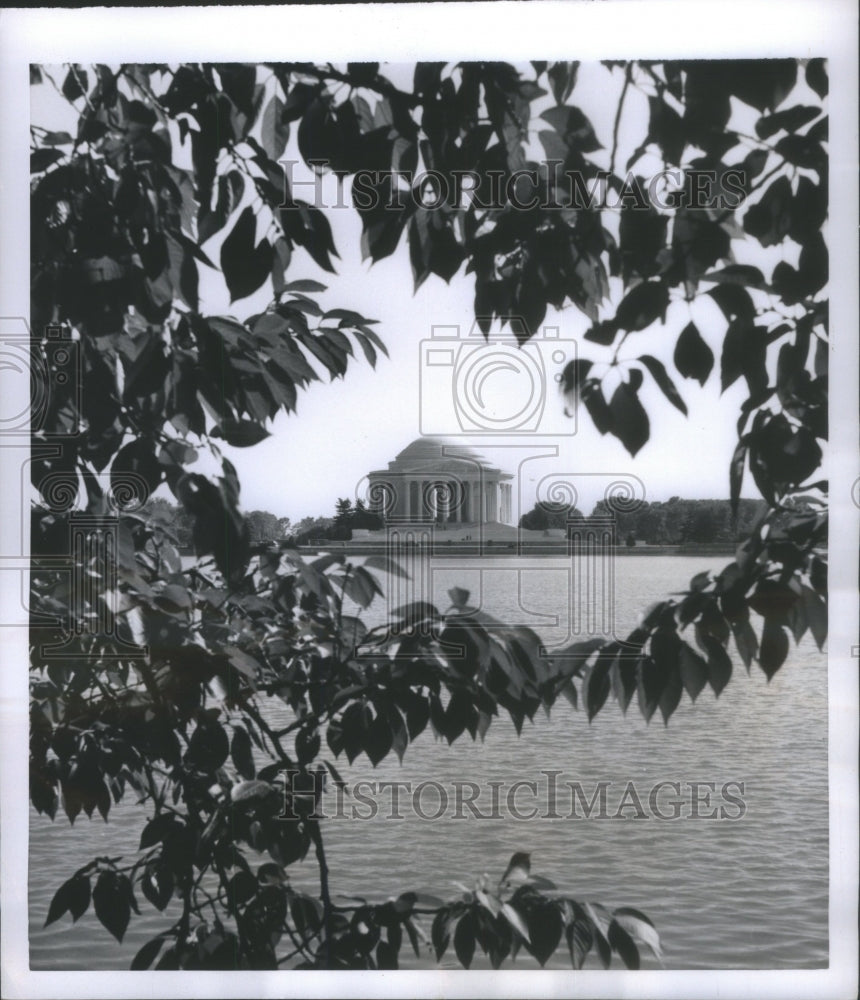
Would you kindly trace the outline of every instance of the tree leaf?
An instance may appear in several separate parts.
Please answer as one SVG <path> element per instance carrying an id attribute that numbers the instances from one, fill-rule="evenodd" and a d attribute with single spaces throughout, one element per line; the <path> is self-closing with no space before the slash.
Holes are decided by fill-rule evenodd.
<path id="1" fill-rule="evenodd" d="M 450 939 L 450 910 L 446 907 L 441 907 L 435 915 L 431 928 L 431 940 L 437 961 L 441 960 L 442 956 L 447 949 Z"/>
<path id="2" fill-rule="evenodd" d="M 771 618 L 765 620 L 759 648 L 758 661 L 769 680 L 773 677 L 785 660 L 789 649 L 788 635 L 783 627 Z"/>
<path id="3" fill-rule="evenodd" d="M 263 113 L 261 128 L 261 136 L 263 146 L 270 158 L 274 161 L 278 161 L 283 154 L 289 137 L 289 123 L 283 121 L 284 104 L 276 94 L 269 101 Z"/>
<path id="4" fill-rule="evenodd" d="M 139 971 L 149 969 L 155 959 L 161 950 L 165 940 L 163 936 L 159 935 L 146 943 L 141 947 L 132 960 L 130 967 L 132 971 Z"/>
<path id="5" fill-rule="evenodd" d="M 610 917 L 605 907 L 597 903 L 585 902 L 584 908 L 592 923 L 595 942 L 597 946 L 599 955 L 604 968 L 608 968 L 611 960 L 611 948 L 607 939 Z"/>
<path id="6" fill-rule="evenodd" d="M 111 468 L 111 486 L 115 496 L 121 497 L 131 488 L 138 497 L 145 499 L 159 487 L 164 470 L 155 453 L 154 442 L 149 438 L 139 437 L 123 446 L 116 455 Z"/>
<path id="7" fill-rule="evenodd" d="M 223 651 L 233 668 L 253 682 L 257 677 L 260 667 L 258 660 L 237 646 L 228 645 L 223 647 Z"/>
<path id="8" fill-rule="evenodd" d="M 172 897 L 174 885 L 174 874 L 168 865 L 159 861 L 148 864 L 141 880 L 141 890 L 145 898 L 160 911 L 164 910 Z"/>
<path id="9" fill-rule="evenodd" d="M 767 288 L 763 274 L 760 269 L 747 265 L 730 264 L 720 270 L 703 274 L 703 280 L 724 283 L 734 284 L 761 289 Z"/>
<path id="10" fill-rule="evenodd" d="M 374 768 L 384 759 L 392 748 L 393 736 L 391 725 L 388 718 L 380 712 L 373 719 L 364 731 L 362 746 Z"/>
<path id="11" fill-rule="evenodd" d="M 691 700 L 695 701 L 698 695 L 704 687 L 708 680 L 708 671 L 706 661 L 686 643 L 681 643 L 679 658 L 680 674 L 683 685 Z"/>
<path id="12" fill-rule="evenodd" d="M 792 227 L 792 197 L 791 185 L 787 177 L 780 176 L 767 187 L 759 200 L 746 211 L 743 220 L 743 227 L 747 233 L 756 237 L 763 246 L 767 247 L 779 244 Z"/>
<path id="13" fill-rule="evenodd" d="M 546 71 L 554 99 L 557 105 L 565 104 L 575 85 L 579 62 L 566 62 L 560 61 L 552 64 Z"/>
<path id="14" fill-rule="evenodd" d="M 171 834 L 175 834 L 181 827 L 180 821 L 173 813 L 165 812 L 158 814 L 148 821 L 142 830 L 139 845 L 139 850 L 144 850 L 169 838 Z"/>
<path id="15" fill-rule="evenodd" d="M 503 885 L 507 883 L 511 885 L 521 885 L 528 879 L 530 871 L 530 854 L 526 852 L 515 852 L 511 857 L 509 862 L 498 884 Z"/>
<path id="16" fill-rule="evenodd" d="M 130 919 L 131 907 L 130 902 L 131 884 L 126 876 L 110 870 L 100 872 L 92 893 L 92 898 L 96 916 L 105 928 L 121 943 Z"/>
<path id="17" fill-rule="evenodd" d="M 613 917 L 608 929 L 608 940 L 611 946 L 618 954 L 628 969 L 636 970 L 640 969 L 640 958 L 638 949 L 634 940 L 625 928 Z"/>
<path id="18" fill-rule="evenodd" d="M 235 725 L 231 742 L 231 758 L 240 776 L 248 780 L 254 779 L 255 771 L 250 737 L 246 729 L 240 725 Z"/>
<path id="19" fill-rule="evenodd" d="M 572 967 L 577 970 L 582 968 L 585 960 L 593 945 L 594 937 L 591 921 L 578 903 L 571 901 L 573 912 L 573 916 L 566 928 L 566 936 L 571 959 Z"/>
<path id="20" fill-rule="evenodd" d="M 731 677 L 732 671 L 732 662 L 724 646 L 716 639 L 711 636 L 703 636 L 707 652 L 708 681 L 716 696 L 719 696 Z"/>
<path id="21" fill-rule="evenodd" d="M 90 904 L 91 894 L 90 879 L 85 875 L 75 875 L 60 886 L 52 899 L 44 926 L 48 926 L 64 915 L 67 911 L 71 913 L 74 922 L 84 913 Z"/>
<path id="22" fill-rule="evenodd" d="M 622 710 L 625 715 L 637 686 L 637 668 L 635 656 L 626 650 L 622 650 L 612 663 L 610 671 L 610 677 L 613 693 Z"/>
<path id="23" fill-rule="evenodd" d="M 602 436 L 613 429 L 613 418 L 611 410 L 603 394 L 600 381 L 594 379 L 589 379 L 582 385 L 581 398 L 590 416 L 595 427 Z"/>
<path id="24" fill-rule="evenodd" d="M 610 345 L 614 340 L 618 332 L 619 326 L 616 320 L 605 320 L 593 324 L 585 333 L 585 339 L 604 346 Z"/>
<path id="25" fill-rule="evenodd" d="M 458 609 L 461 609 L 468 605 L 468 601 L 470 593 L 469 591 L 459 587 L 454 587 L 447 592 L 451 600 L 452 606 Z"/>
<path id="26" fill-rule="evenodd" d="M 680 164 L 688 138 L 687 124 L 681 117 L 660 95 L 659 97 L 649 97 L 650 114 L 648 139 L 657 143 L 662 152 L 665 162 L 672 164 Z"/>
<path id="27" fill-rule="evenodd" d="M 775 146 L 776 152 L 784 157 L 788 162 L 797 166 L 818 171 L 820 176 L 826 174 L 828 158 L 822 144 L 810 136 L 788 135 L 779 140 Z"/>
<path id="28" fill-rule="evenodd" d="M 806 67 L 805 74 L 806 81 L 811 88 L 823 99 L 828 93 L 828 80 L 826 68 L 826 61 L 821 58 L 814 58 L 809 60 Z"/>
<path id="29" fill-rule="evenodd" d="M 530 936 L 526 925 L 518 911 L 508 902 L 501 903 L 501 911 L 511 925 L 522 937 L 528 943 L 530 943 Z"/>
<path id="30" fill-rule="evenodd" d="M 665 674 L 658 666 L 650 656 L 641 656 L 637 664 L 637 692 L 639 708 L 644 718 L 649 722 L 658 706 L 663 691 L 665 680 Z"/>
<path id="31" fill-rule="evenodd" d="M 235 803 L 249 801 L 255 799 L 263 799 L 268 797 L 274 793 L 274 787 L 269 782 L 255 779 L 253 780 L 247 780 L 233 785 L 231 789 L 230 796 L 231 801 Z"/>
<path id="32" fill-rule="evenodd" d="M 605 703 L 611 688 L 611 683 L 609 675 L 610 669 L 617 655 L 617 649 L 614 644 L 610 644 L 599 653 L 595 663 L 587 672 L 583 678 L 582 689 L 583 701 L 586 708 L 590 723 Z"/>
<path id="33" fill-rule="evenodd" d="M 325 270 L 334 273 L 334 268 L 330 256 L 338 257 L 328 217 L 321 210 L 300 201 L 296 200 L 292 206 L 281 210 L 280 217 L 285 234 L 297 244 L 305 248 L 317 264 Z"/>
<path id="34" fill-rule="evenodd" d="M 530 910 L 528 914 L 528 924 L 530 936 L 530 949 L 542 967 L 554 952 L 558 945 L 563 931 L 563 919 L 558 905 L 554 902 L 546 901 Z"/>
<path id="35" fill-rule="evenodd" d="M 474 917 L 470 910 L 459 919 L 454 934 L 454 947 L 458 960 L 464 968 L 469 969 L 474 956 L 475 946 Z"/>
<path id="36" fill-rule="evenodd" d="M 626 283 L 639 276 L 648 277 L 658 273 L 660 266 L 660 253 L 665 249 L 668 223 L 668 216 L 659 214 L 652 208 L 646 211 L 637 206 L 624 206 L 620 212 L 619 231 L 619 245 L 623 277 Z"/>
<path id="37" fill-rule="evenodd" d="M 201 206 L 202 212 L 198 227 L 198 236 L 200 244 L 204 243 L 223 228 L 231 215 L 241 202 L 244 190 L 244 176 L 236 168 L 218 176 L 218 194 L 214 211 L 210 210 L 209 205 Z"/>
<path id="38" fill-rule="evenodd" d="M 754 631 L 747 618 L 740 621 L 732 622 L 732 630 L 738 652 L 748 671 L 758 651 L 758 641 Z"/>
<path id="39" fill-rule="evenodd" d="M 626 931 L 637 945 L 644 945 L 650 949 L 661 964 L 663 960 L 662 948 L 659 934 L 650 919 L 642 912 L 631 907 L 620 907 L 613 912 L 613 920 Z"/>
<path id="40" fill-rule="evenodd" d="M 721 389 L 724 393 L 742 374 L 746 380 L 752 396 L 765 390 L 768 381 L 766 367 L 766 341 L 764 328 L 754 325 L 745 319 L 735 319 L 730 322 L 724 339 L 721 357 Z"/>
<path id="41" fill-rule="evenodd" d="M 40 148 L 31 153 L 30 162 L 30 173 L 40 173 L 45 170 L 54 163 L 63 158 L 64 154 L 61 150 L 54 148 Z"/>
<path id="42" fill-rule="evenodd" d="M 273 257 L 273 249 L 268 240 L 264 239 L 259 245 L 255 245 L 256 218 L 251 206 L 245 206 L 232 230 L 222 244 L 220 257 L 221 265 L 231 298 L 231 303 L 250 295 L 258 289 L 270 275 Z"/>
<path id="43" fill-rule="evenodd" d="M 376 949 L 376 965 L 378 970 L 395 970 L 399 968 L 398 959 L 399 942 L 401 939 L 399 925 L 395 924 L 390 927 L 388 932 L 389 937 L 396 931 L 398 934 L 398 944 L 396 947 L 391 941 L 381 940 L 378 943 Z"/>
<path id="44" fill-rule="evenodd" d="M 730 499 L 733 516 L 736 516 L 738 508 L 747 452 L 747 445 L 745 439 L 736 446 L 730 465 Z"/>
<path id="45" fill-rule="evenodd" d="M 567 363 L 561 374 L 560 386 L 565 399 L 567 410 L 573 413 L 579 401 L 580 389 L 586 378 L 593 362 L 585 359 L 577 358 Z"/>
<path id="46" fill-rule="evenodd" d="M 797 78 L 797 61 L 793 59 L 770 59 L 760 60 L 745 59 L 732 61 L 731 92 L 744 102 L 761 111 L 776 108 L 788 95 L 794 86 Z"/>
<path id="47" fill-rule="evenodd" d="M 310 293 L 325 292 L 328 286 L 320 282 L 309 279 L 298 279 L 286 284 L 284 291 L 287 292 Z M 335 314 L 333 313 L 325 313 L 326 317 Z"/>
<path id="48" fill-rule="evenodd" d="M 74 64 L 68 71 L 62 86 L 62 94 L 71 102 L 75 101 L 86 93 L 88 89 L 88 76 L 86 71 L 78 64 Z"/>
<path id="49" fill-rule="evenodd" d="M 810 630 L 819 649 L 822 649 L 828 635 L 828 619 L 827 604 L 809 587 L 802 585 L 802 600 Z"/>
<path id="50" fill-rule="evenodd" d="M 664 365 L 651 355 L 641 355 L 638 360 L 645 365 L 659 387 L 669 401 L 686 416 L 687 408 L 675 385 L 667 373 Z"/>
<path id="51" fill-rule="evenodd" d="M 210 432 L 213 437 L 222 437 L 231 445 L 235 447 L 250 447 L 270 436 L 270 432 L 257 421 L 245 419 L 236 420 L 225 418 Z"/>
<path id="52" fill-rule="evenodd" d="M 405 579 L 409 579 L 408 573 L 392 557 L 381 555 L 372 555 L 365 559 L 363 565 L 368 568 L 375 568 L 394 576 Z"/>
<path id="53" fill-rule="evenodd" d="M 186 756 L 189 764 L 207 772 L 214 772 L 223 765 L 229 754 L 229 741 L 224 727 L 219 721 L 210 721 L 204 717 L 199 720 L 190 740 Z"/>
<path id="54" fill-rule="evenodd" d="M 633 457 L 648 440 L 650 435 L 650 427 L 649 420 L 636 391 L 630 384 L 621 382 L 615 390 L 609 404 L 609 411 L 612 421 L 611 431 L 622 443 Z"/>
<path id="55" fill-rule="evenodd" d="M 541 113 L 540 117 L 549 123 L 563 140 L 569 149 L 582 153 L 592 152 L 601 148 L 601 144 L 596 137 L 592 124 L 580 108 L 570 105 L 558 104 Z"/>
<path id="56" fill-rule="evenodd" d="M 783 129 L 789 132 L 795 132 L 823 113 L 820 107 L 804 105 L 797 105 L 786 110 L 767 116 L 762 117 L 756 122 L 755 131 L 759 138 L 767 139 Z"/>
<path id="57" fill-rule="evenodd" d="M 664 316 L 669 303 L 669 291 L 664 283 L 656 281 L 649 281 L 638 285 L 628 292 L 618 307 L 614 321 L 620 328 L 630 331 L 640 331 L 651 325 L 659 317 Z"/>

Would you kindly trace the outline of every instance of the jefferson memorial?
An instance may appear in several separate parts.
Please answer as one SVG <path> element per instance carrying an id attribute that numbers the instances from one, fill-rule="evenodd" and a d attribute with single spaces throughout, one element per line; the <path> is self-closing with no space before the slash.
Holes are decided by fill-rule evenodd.
<path id="1" fill-rule="evenodd" d="M 494 467 L 471 448 L 439 438 L 423 437 L 415 440 L 399 453 L 385 470 L 369 472 L 368 509 L 382 517 L 386 525 L 432 523 L 449 525 L 482 524 L 513 525 L 512 475 Z"/>

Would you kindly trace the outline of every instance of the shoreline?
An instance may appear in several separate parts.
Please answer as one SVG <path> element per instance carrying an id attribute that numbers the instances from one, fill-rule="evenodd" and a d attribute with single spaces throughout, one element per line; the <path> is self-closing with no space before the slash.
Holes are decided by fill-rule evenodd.
<path id="1" fill-rule="evenodd" d="M 479 557 L 483 558 L 542 557 L 569 558 L 574 555 L 596 556 L 596 548 L 579 546 L 572 549 L 558 542 L 542 545 L 532 542 L 520 544 L 495 542 L 490 544 L 448 543 L 437 543 L 426 546 L 397 546 L 396 553 L 423 552 L 435 558 Z M 628 557 L 675 556 L 703 557 L 710 556 L 734 556 L 738 543 L 710 543 L 699 545 L 686 544 L 672 545 L 639 545 L 631 547 L 624 545 L 612 546 L 611 554 Z M 326 553 L 340 553 L 349 556 L 391 555 L 393 547 L 384 543 L 332 542 L 326 544 L 297 546 L 297 551 L 302 554 L 315 555 Z"/>

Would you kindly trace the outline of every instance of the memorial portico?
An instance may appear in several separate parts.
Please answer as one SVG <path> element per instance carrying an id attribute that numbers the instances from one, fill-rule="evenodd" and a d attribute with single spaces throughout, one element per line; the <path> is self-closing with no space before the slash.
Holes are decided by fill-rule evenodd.
<path id="1" fill-rule="evenodd" d="M 386 469 L 369 472 L 368 508 L 383 518 L 386 523 L 438 523 L 447 524 L 494 523 L 511 524 L 513 520 L 511 475 L 489 464 L 484 458 L 468 447 L 436 438 L 418 438 L 398 454 Z"/>

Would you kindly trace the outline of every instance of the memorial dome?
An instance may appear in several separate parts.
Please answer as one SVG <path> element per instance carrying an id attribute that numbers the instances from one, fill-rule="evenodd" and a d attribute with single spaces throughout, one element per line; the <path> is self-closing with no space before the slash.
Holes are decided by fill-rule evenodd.
<path id="1" fill-rule="evenodd" d="M 424 523 L 432 521 L 448 524 L 484 522 L 510 524 L 512 519 L 512 476 L 495 467 L 474 449 L 453 439 L 437 437 L 421 437 L 415 439 L 398 453 L 385 470 L 377 470 L 369 473 L 368 505 L 370 510 L 381 515 L 386 522 Z"/>

